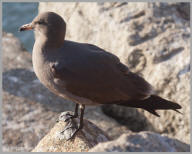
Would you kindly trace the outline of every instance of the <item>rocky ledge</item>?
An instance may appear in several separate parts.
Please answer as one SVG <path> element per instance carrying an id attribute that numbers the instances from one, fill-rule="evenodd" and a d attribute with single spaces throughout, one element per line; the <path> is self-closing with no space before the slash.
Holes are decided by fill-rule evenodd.
<path id="1" fill-rule="evenodd" d="M 60 116 L 58 122 L 51 130 L 38 144 L 32 152 L 86 152 L 93 147 L 99 143 L 109 141 L 109 139 L 108 135 L 92 123 L 84 119 L 84 125 L 83 129 L 78 132 L 75 137 L 70 140 L 67 140 L 66 138 L 68 134 L 66 133 L 70 133 L 72 130 L 63 131 L 66 125 L 67 127 L 68 123 L 63 120 L 62 116 L 68 113 L 69 112 L 63 112 Z M 74 119 L 71 121 L 71 125 L 72 129 L 78 125 L 79 123 L 79 119 Z"/>
<path id="2" fill-rule="evenodd" d="M 190 146 L 176 139 L 168 137 L 168 136 L 146 131 L 138 133 L 130 132 L 125 133 L 115 140 L 109 141 L 110 139 L 107 134 L 100 129 L 92 123 L 85 119 L 84 120 L 84 125 L 83 129 L 78 132 L 75 137 L 70 140 L 66 140 L 67 131 L 64 133 L 63 131 L 68 122 L 63 121 L 62 115 L 66 115 L 67 112 L 63 112 L 59 117 L 59 121 L 51 130 L 38 144 L 32 152 L 85 152 L 89 151 L 90 152 L 186 152 L 190 151 Z M 73 119 L 71 125 L 72 128 L 76 127 L 79 123 L 79 119 Z M 69 134 L 71 130 L 69 130 L 68 132 Z"/>

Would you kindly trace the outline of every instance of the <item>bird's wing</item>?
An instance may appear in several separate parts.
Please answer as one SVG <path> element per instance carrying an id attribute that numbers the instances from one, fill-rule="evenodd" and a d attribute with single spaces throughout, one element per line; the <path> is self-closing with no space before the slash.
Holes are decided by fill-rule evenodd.
<path id="1" fill-rule="evenodd" d="M 151 86 L 142 78 L 135 74 L 130 72 L 126 66 L 120 62 L 119 58 L 112 54 L 96 46 L 88 44 L 78 44 L 77 47 L 74 43 L 73 48 L 73 52 L 72 50 L 66 54 L 67 56 L 61 60 L 56 62 L 53 66 L 53 74 L 57 81 L 58 86 L 64 86 L 64 88 L 71 93 L 80 97 L 86 98 L 99 103 L 104 104 L 122 100 L 143 99 L 147 97 L 151 94 Z M 75 49 L 82 50 L 74 53 Z M 65 52 L 68 51 L 66 46 Z"/>

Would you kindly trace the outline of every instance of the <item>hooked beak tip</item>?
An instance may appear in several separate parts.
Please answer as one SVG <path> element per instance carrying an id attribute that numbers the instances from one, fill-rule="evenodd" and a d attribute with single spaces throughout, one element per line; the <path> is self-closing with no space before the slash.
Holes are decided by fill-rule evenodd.
<path id="1" fill-rule="evenodd" d="M 24 25 L 19 28 L 19 32 L 28 30 L 32 30 L 33 28 L 34 27 L 30 24 L 26 24 Z"/>

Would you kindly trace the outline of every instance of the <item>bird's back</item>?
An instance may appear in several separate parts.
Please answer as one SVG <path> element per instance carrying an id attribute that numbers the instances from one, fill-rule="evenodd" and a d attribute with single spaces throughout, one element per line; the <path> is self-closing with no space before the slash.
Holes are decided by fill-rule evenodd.
<path id="1" fill-rule="evenodd" d="M 109 53 L 98 47 L 93 45 L 73 42 L 71 41 L 65 41 L 62 47 L 55 51 L 48 51 L 49 53 L 46 58 L 47 64 L 49 63 L 54 64 L 54 70 L 52 75 L 57 82 L 54 83 L 61 92 L 65 89 L 66 90 L 74 95 L 92 100 L 101 104 L 104 103 L 108 103 L 116 101 L 134 99 L 132 98 L 142 99 L 148 96 L 152 91 L 151 86 L 142 78 L 130 72 L 126 66 L 122 64 L 116 56 L 110 53 Z"/>

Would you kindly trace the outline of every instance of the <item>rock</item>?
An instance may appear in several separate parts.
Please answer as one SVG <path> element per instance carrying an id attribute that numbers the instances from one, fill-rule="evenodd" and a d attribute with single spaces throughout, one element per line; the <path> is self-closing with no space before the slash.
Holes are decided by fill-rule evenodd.
<path id="1" fill-rule="evenodd" d="M 101 142 L 105 142 L 109 140 L 109 137 L 100 129 L 92 123 L 85 119 L 84 120 L 84 126 L 82 130 L 80 130 L 72 140 L 68 140 L 68 142 L 65 138 L 65 136 L 62 132 L 65 127 L 67 124 L 67 122 L 62 121 L 64 120 L 59 120 L 59 121 L 50 131 L 38 144 L 32 152 L 86 152 L 91 148 L 97 144 Z M 79 125 L 79 119 L 74 119 L 72 120 L 73 124 L 72 127 L 75 127 L 78 123 Z M 66 114 L 66 112 L 59 115 L 61 116 L 62 114 Z"/>
<path id="2" fill-rule="evenodd" d="M 164 135 L 162 135 L 155 133 L 149 132 L 145 132 L 135 133 L 132 132 L 121 135 L 118 139 L 115 140 L 102 143 L 100 143 L 88 151 L 91 152 L 189 152 L 190 150 L 190 146 L 176 139 L 168 137 Z"/>
<path id="3" fill-rule="evenodd" d="M 47 108 L 42 106 L 45 104 L 52 100 L 49 99 L 50 93 L 46 90 L 42 86 L 37 80 L 32 68 L 31 58 L 31 54 L 24 49 L 21 44 L 19 40 L 10 33 L 3 33 L 2 41 L 3 63 L 3 88 L 2 119 L 2 150 L 12 152 L 17 151 L 29 151 L 33 149 L 41 138 L 48 132 L 50 127 L 54 124 L 57 117 L 57 113 L 47 109 Z M 41 96 L 43 92 L 46 97 Z"/>
<path id="4" fill-rule="evenodd" d="M 189 124 L 190 110 L 189 106 L 190 100 L 190 66 L 190 34 L 189 21 L 184 14 L 189 14 L 188 3 L 156 3 L 134 3 L 128 2 L 118 3 L 40 3 L 39 8 L 39 12 L 50 10 L 54 11 L 63 16 L 67 23 L 67 34 L 66 38 L 74 41 L 91 43 L 99 46 L 117 55 L 132 71 L 140 74 L 153 85 L 159 95 L 163 97 L 177 102 L 183 106 L 183 116 L 172 111 L 160 111 L 161 118 L 157 118 L 142 110 L 131 109 L 118 106 L 109 106 L 102 110 L 111 117 L 104 115 L 100 107 L 87 107 L 85 111 L 85 118 L 92 122 L 108 134 L 113 140 L 129 130 L 128 128 L 134 131 L 150 130 L 168 134 L 186 143 L 190 143 L 190 133 Z M 74 111 L 74 104 L 56 96 L 43 87 L 37 79 L 32 69 L 31 54 L 22 47 L 19 40 L 9 33 L 3 33 L 2 41 L 3 65 L 3 84 L 2 123 L 2 150 L 11 152 L 16 151 L 31 151 L 37 144 L 49 131 L 54 125 L 59 113 L 68 110 Z"/>
<path id="5" fill-rule="evenodd" d="M 175 4 L 177 8 L 177 9 L 181 16 L 182 17 L 187 20 L 190 20 L 190 3 L 177 3 Z"/>
<path id="6" fill-rule="evenodd" d="M 190 143 L 190 131 L 189 127 L 190 111 L 189 106 L 190 102 L 190 22 L 184 18 L 185 17 L 190 14 L 188 9 L 183 8 L 188 8 L 189 3 L 159 3 L 141 3 L 125 2 L 121 3 L 117 2 L 111 3 L 48 3 L 43 2 L 39 4 L 39 12 L 49 11 L 53 11 L 61 15 L 65 20 L 67 24 L 67 28 L 66 39 L 81 42 L 91 43 L 115 54 L 130 68 L 130 70 L 143 76 L 148 82 L 152 84 L 158 95 L 162 97 L 178 103 L 183 107 L 181 111 L 183 115 L 177 113 L 172 111 L 158 111 L 161 116 L 160 119 L 143 110 L 132 109 L 113 105 L 102 108 L 105 113 L 112 117 L 125 126 L 133 131 L 152 130 L 161 133 L 166 133 L 179 139 L 186 143 Z"/>
<path id="7" fill-rule="evenodd" d="M 2 41 L 3 65 L 3 90 L 2 97 L 3 95 L 2 112 L 2 150 L 8 152 L 31 151 L 37 144 L 50 130 L 54 125 L 58 117 L 59 113 L 67 110 L 74 111 L 75 104 L 69 101 L 63 99 L 53 94 L 40 83 L 36 77 L 33 71 L 31 58 L 31 54 L 24 49 L 21 44 L 19 40 L 10 33 L 3 33 Z M 107 116 L 102 112 L 100 107 L 86 107 L 85 112 L 85 117 L 95 124 L 100 128 L 107 132 L 109 136 L 113 138 L 118 137 L 122 133 L 128 131 L 126 127 L 122 126 L 112 119 Z"/>

